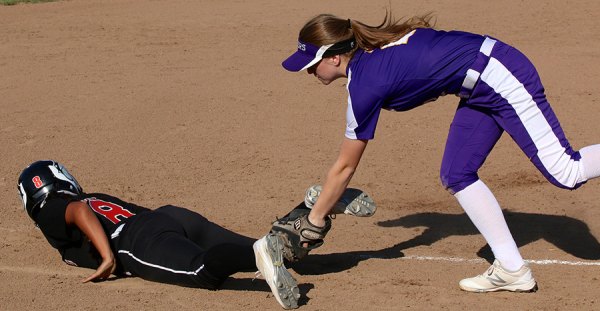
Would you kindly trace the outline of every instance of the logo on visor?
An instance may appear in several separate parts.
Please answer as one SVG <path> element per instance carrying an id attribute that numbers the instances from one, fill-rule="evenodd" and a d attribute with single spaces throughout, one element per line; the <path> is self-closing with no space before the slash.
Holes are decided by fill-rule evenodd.
<path id="1" fill-rule="evenodd" d="M 298 49 L 302 51 L 306 51 L 306 45 L 303 43 L 298 42 Z"/>

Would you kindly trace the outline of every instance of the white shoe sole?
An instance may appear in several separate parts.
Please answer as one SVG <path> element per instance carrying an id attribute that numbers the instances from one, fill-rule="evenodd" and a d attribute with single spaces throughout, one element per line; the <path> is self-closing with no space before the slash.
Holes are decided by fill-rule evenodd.
<path id="1" fill-rule="evenodd" d="M 332 211 L 333 214 L 343 214 L 361 217 L 368 217 L 373 216 L 377 208 L 374 201 L 366 193 L 359 189 L 351 188 L 347 188 L 344 192 L 341 197 L 335 205 Z M 305 204 L 309 209 L 315 204 L 322 190 L 322 185 L 313 185 L 307 189 L 305 197 Z"/>
<path id="2" fill-rule="evenodd" d="M 253 246 L 256 259 L 256 263 L 257 267 L 269 286 L 277 301 L 284 309 L 293 309 L 298 308 L 298 299 L 300 298 L 299 289 L 296 281 L 284 266 L 282 253 L 283 249 L 283 245 L 279 237 L 270 234 L 256 241 Z"/>
<path id="3" fill-rule="evenodd" d="M 462 290 L 470 292 L 481 293 L 501 291 L 507 291 L 523 293 L 528 293 L 537 292 L 538 288 L 536 281 L 532 279 L 524 284 L 511 284 L 497 287 L 493 288 L 485 289 L 470 287 L 466 285 L 460 284 L 459 285 Z"/>

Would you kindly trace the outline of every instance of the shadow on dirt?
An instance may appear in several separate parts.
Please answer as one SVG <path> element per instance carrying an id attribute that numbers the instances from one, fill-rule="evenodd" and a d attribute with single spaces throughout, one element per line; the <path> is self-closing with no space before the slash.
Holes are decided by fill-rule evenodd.
<path id="1" fill-rule="evenodd" d="M 387 248 L 373 251 L 356 251 L 344 253 L 309 255 L 301 262 L 290 264 L 289 267 L 300 274 L 316 275 L 340 272 L 354 267 L 361 261 L 372 258 L 390 259 L 404 257 L 402 251 L 413 247 L 430 245 L 447 237 L 456 236 L 479 235 L 478 231 L 465 214 L 419 213 L 402 217 L 398 219 L 379 222 L 378 225 L 384 227 L 402 227 L 407 228 L 422 227 L 426 228 L 420 235 Z M 590 232 L 589 227 L 583 222 L 574 218 L 562 216 L 513 212 L 504 210 L 504 214 L 509 227 L 518 246 L 520 247 L 541 239 L 545 240 L 563 251 L 581 259 L 596 260 L 600 259 L 600 243 Z M 490 247 L 486 244 L 477 252 L 478 256 L 492 263 L 493 257 Z"/>
<path id="2" fill-rule="evenodd" d="M 518 246 L 523 246 L 538 240 L 545 240 L 565 252 L 582 259 L 593 260 L 600 260 L 600 243 L 590 232 L 589 227 L 583 222 L 577 219 L 565 216 L 513 212 L 504 210 L 504 214 L 509 227 Z M 429 245 L 446 237 L 457 235 L 472 235 L 480 234 L 465 214 L 419 213 L 392 220 L 377 223 L 383 227 L 403 227 L 407 228 L 420 227 L 426 227 L 425 231 L 420 235 L 410 240 L 401 243 L 403 249 L 421 245 Z M 477 254 L 489 261 L 493 261 L 493 255 L 486 244 Z"/>
<path id="3" fill-rule="evenodd" d="M 242 278 L 238 278 L 230 277 L 224 282 L 222 286 L 219 290 L 247 291 L 256 291 L 263 292 L 272 297 L 272 293 L 268 285 L 265 280 L 260 279 Z M 299 283 L 298 286 L 300 294 L 301 295 L 297 305 L 301 306 L 306 305 L 310 299 L 307 295 L 315 286 L 311 283 Z"/>
<path id="4" fill-rule="evenodd" d="M 317 275 L 340 272 L 354 267 L 361 261 L 373 258 L 386 259 L 391 259 L 404 257 L 404 255 L 401 251 L 403 248 L 403 243 L 398 244 L 384 249 L 372 251 L 357 251 L 341 253 L 309 255 L 299 262 L 286 264 L 287 267 L 292 269 L 302 275 Z"/>
<path id="5" fill-rule="evenodd" d="M 250 291 L 258 291 L 267 293 L 271 295 L 271 291 L 265 280 L 261 279 L 243 278 L 230 277 L 224 282 L 219 290 Z M 309 301 L 306 295 L 314 288 L 314 284 L 310 283 L 299 283 L 298 286 L 300 291 L 301 297 L 299 304 L 304 304 Z"/>

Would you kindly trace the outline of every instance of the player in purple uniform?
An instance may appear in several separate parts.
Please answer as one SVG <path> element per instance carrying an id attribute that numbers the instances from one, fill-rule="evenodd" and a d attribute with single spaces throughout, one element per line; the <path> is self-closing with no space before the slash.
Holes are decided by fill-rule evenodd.
<path id="1" fill-rule="evenodd" d="M 147 280 L 190 287 L 218 289 L 229 276 L 237 272 L 260 270 L 281 306 L 286 309 L 297 308 L 299 293 L 296 282 L 283 264 L 281 237 L 269 234 L 257 240 L 232 232 L 211 222 L 199 214 L 183 208 L 168 205 L 153 210 L 123 201 L 110 195 L 98 193 L 84 193 L 76 179 L 59 163 L 52 161 L 38 161 L 25 168 L 18 179 L 18 188 L 26 211 L 40 229 L 50 244 L 57 249 L 67 264 L 97 270 L 83 281 L 107 279 L 112 273 L 118 276 L 137 276 Z"/>
<path id="2" fill-rule="evenodd" d="M 444 31 L 431 29 L 429 16 L 415 17 L 403 22 L 393 20 L 388 13 L 382 24 L 374 27 L 357 21 L 324 14 L 310 19 L 300 31 L 297 51 L 282 63 L 283 67 L 290 71 L 306 70 L 326 85 L 339 78 L 347 78 L 348 101 L 346 131 L 337 160 L 329 170 L 319 199 L 313 207 L 308 219 L 313 224 L 321 226 L 333 205 L 350 182 L 369 140 L 373 139 L 381 109 L 400 111 L 408 110 L 447 94 L 454 94 L 460 97 L 458 108 L 450 127 L 442 162 L 440 175 L 442 183 L 457 200 L 491 247 L 495 257 L 493 265 L 484 273 L 475 277 L 461 280 L 459 284 L 464 291 L 485 292 L 501 290 L 530 292 L 538 289 L 530 269 L 521 256 L 504 219 L 500 206 L 488 187 L 479 179 L 477 172 L 504 131 L 508 133 L 548 181 L 561 188 L 576 189 L 588 180 L 600 176 L 600 145 L 593 145 L 574 151 L 569 144 L 562 129 L 545 96 L 537 71 L 529 60 L 518 50 L 494 38 L 458 31 Z"/>

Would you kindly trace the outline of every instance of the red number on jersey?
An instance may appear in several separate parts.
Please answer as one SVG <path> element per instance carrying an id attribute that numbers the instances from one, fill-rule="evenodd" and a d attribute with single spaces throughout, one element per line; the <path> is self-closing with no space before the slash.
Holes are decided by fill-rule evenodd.
<path id="1" fill-rule="evenodd" d="M 121 220 L 126 219 L 134 215 L 136 215 L 126 209 L 121 206 L 114 203 L 101 200 L 94 198 L 90 198 L 86 200 L 91 208 L 97 213 L 103 216 L 115 224 L 119 223 Z M 121 216 L 121 219 L 118 217 Z"/>
<path id="2" fill-rule="evenodd" d="M 33 182 L 35 187 L 39 189 L 43 184 L 43 183 L 40 178 L 39 176 L 35 176 L 35 178 L 34 176 L 32 180 Z"/>

